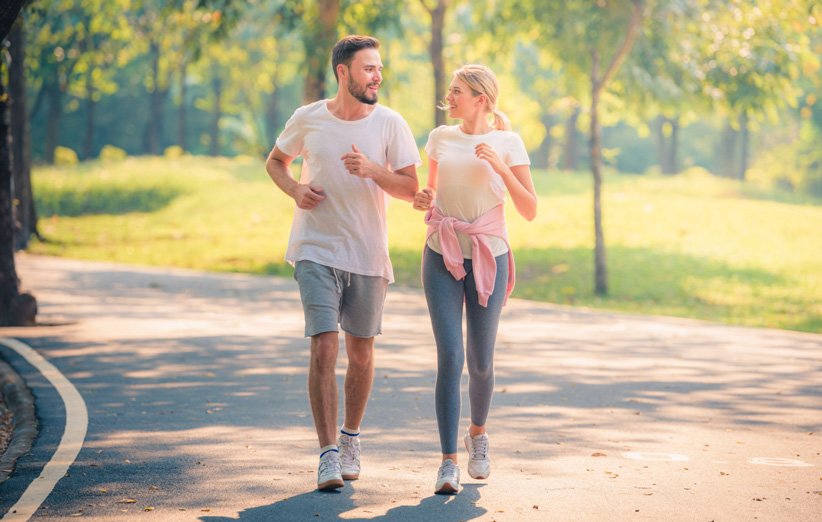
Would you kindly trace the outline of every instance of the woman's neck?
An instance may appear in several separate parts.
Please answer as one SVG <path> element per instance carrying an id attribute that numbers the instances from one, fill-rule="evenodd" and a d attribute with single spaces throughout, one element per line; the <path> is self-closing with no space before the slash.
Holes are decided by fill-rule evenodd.
<path id="1" fill-rule="evenodd" d="M 477 114 L 477 117 L 464 119 L 460 125 L 460 130 L 466 134 L 473 135 L 485 134 L 490 132 L 494 129 L 488 122 L 486 116 L 483 114 Z"/>

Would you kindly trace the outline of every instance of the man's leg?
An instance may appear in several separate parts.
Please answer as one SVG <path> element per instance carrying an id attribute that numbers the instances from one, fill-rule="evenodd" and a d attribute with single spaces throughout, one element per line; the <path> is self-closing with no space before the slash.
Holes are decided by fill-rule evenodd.
<path id="1" fill-rule="evenodd" d="M 316 430 L 321 448 L 336 443 L 337 416 L 338 404 L 338 393 L 335 373 L 336 361 L 338 350 L 338 332 L 325 332 L 311 337 L 311 351 L 308 384 L 310 401 Z"/>
<path id="2" fill-rule="evenodd" d="M 352 429 L 358 429 L 364 416 L 374 377 L 374 337 L 365 338 L 359 337 L 346 333 L 345 337 L 348 360 L 348 366 L 345 380 L 344 391 L 345 395 L 344 399 L 345 409 L 343 426 Z"/>

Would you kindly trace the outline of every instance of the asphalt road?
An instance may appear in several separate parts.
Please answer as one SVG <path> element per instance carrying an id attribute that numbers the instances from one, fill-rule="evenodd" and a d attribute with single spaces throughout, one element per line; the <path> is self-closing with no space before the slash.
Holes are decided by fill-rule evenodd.
<path id="1" fill-rule="evenodd" d="M 519 520 L 819 521 L 822 514 L 822 336 L 774 330 L 729 327 L 696 321 L 613 314 L 512 300 L 504 311 L 496 357 L 496 393 L 489 423 L 494 471 L 487 481 L 464 480 L 465 491 L 453 498 L 432 495 L 438 460 L 438 442 L 433 410 L 434 348 L 422 293 L 393 287 L 387 300 L 384 334 L 379 338 L 375 386 L 363 428 L 363 474 L 336 494 L 314 492 L 317 446 L 306 396 L 307 343 L 302 337 L 302 314 L 294 281 L 288 279 L 153 269 L 21 255 L 17 260 L 20 278 L 39 300 L 42 320 L 56 325 L 0 330 L 0 336 L 19 339 L 50 361 L 77 388 L 88 410 L 87 434 L 79 455 L 31 519 L 248 521 L 295 520 L 416 521 Z M 22 358 L 5 346 L 0 353 L 27 381 L 36 399 L 41 432 L 31 452 L 20 459 L 12 477 L 0 486 L 0 513 L 5 513 L 38 477 L 60 442 L 67 419 L 59 391 Z M 345 355 L 341 349 L 338 379 L 342 380 Z"/>

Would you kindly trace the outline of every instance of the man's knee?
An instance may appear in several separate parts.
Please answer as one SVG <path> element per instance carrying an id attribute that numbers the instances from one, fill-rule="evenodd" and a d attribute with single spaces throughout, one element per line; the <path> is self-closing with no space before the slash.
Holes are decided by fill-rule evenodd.
<path id="1" fill-rule="evenodd" d="M 329 371 L 333 372 L 336 365 L 336 361 L 338 349 L 338 339 L 336 332 L 320 334 L 312 337 L 311 344 L 311 351 L 312 367 L 321 371 Z"/>
<path id="2" fill-rule="evenodd" d="M 352 336 L 348 336 L 346 340 L 347 345 L 346 348 L 349 366 L 361 369 L 367 369 L 373 365 L 374 353 L 374 338 L 359 338 Z"/>

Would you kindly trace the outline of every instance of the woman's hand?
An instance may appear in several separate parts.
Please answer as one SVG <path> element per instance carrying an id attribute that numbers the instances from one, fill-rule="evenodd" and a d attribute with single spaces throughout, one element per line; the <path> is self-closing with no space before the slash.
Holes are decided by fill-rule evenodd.
<path id="1" fill-rule="evenodd" d="M 434 196 L 433 189 L 426 187 L 415 194 L 413 202 L 413 209 L 420 210 L 424 211 L 429 209 L 432 203 Z"/>
<path id="2" fill-rule="evenodd" d="M 480 143 L 475 148 L 475 153 L 478 158 L 487 161 L 495 172 L 501 175 L 507 170 L 506 165 L 504 164 L 494 148 L 485 143 Z"/>

